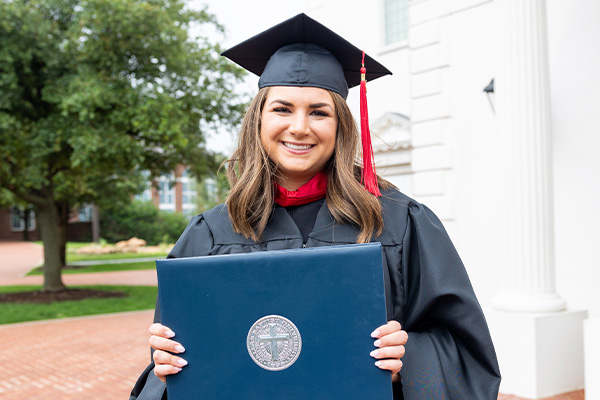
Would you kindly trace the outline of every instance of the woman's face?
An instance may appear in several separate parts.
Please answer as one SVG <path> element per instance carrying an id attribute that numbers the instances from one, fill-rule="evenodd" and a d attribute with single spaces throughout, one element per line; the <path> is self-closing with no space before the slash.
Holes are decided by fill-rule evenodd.
<path id="1" fill-rule="evenodd" d="M 270 88 L 261 113 L 261 142 L 269 157 L 276 165 L 280 175 L 276 179 L 278 184 L 290 190 L 295 190 L 324 168 L 334 152 L 338 119 L 333 100 L 329 92 L 323 89 L 311 87 L 294 87 L 276 86 Z"/>

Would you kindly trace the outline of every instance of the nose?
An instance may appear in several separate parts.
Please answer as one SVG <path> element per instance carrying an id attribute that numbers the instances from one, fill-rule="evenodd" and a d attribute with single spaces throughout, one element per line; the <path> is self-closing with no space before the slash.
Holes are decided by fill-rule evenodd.
<path id="1" fill-rule="evenodd" d="M 291 134 L 297 136 L 303 136 L 308 134 L 310 130 L 309 126 L 309 122 L 307 116 L 301 113 L 294 113 L 290 122 L 289 128 L 288 129 Z"/>

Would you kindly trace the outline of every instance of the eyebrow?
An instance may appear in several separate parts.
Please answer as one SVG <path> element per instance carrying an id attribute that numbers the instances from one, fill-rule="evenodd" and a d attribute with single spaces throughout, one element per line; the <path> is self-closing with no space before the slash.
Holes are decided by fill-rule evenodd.
<path id="1" fill-rule="evenodd" d="M 332 109 L 333 109 L 333 106 L 328 103 L 323 102 L 322 103 L 318 103 L 310 104 L 308 108 L 315 109 L 323 107 L 328 107 Z M 275 99 L 269 104 L 278 103 L 279 103 L 286 106 L 293 106 L 293 103 L 280 99 Z"/>

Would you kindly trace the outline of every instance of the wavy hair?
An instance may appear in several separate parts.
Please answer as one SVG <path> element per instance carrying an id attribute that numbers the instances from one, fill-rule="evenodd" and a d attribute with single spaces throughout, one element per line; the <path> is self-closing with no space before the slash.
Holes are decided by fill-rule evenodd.
<path id="1" fill-rule="evenodd" d="M 277 168 L 269 158 L 261 142 L 261 115 L 270 87 L 266 87 L 259 90 L 248 109 L 242 123 L 237 147 L 231 158 L 227 161 L 227 175 L 231 188 L 226 204 L 234 231 L 256 241 L 260 239 L 273 210 L 275 193 L 274 178 L 277 173 Z M 381 204 L 378 198 L 365 190 L 364 186 L 360 183 L 361 175 L 360 161 L 357 157 L 359 150 L 359 134 L 355 121 L 345 100 L 339 94 L 329 91 L 333 99 L 338 120 L 334 153 L 325 167 L 328 176 L 327 197 L 328 209 L 338 223 L 350 223 L 360 229 L 357 239 L 358 243 L 369 242 L 375 233 L 377 237 L 383 229 L 383 221 Z M 383 191 L 393 186 L 378 176 L 379 186 Z"/>

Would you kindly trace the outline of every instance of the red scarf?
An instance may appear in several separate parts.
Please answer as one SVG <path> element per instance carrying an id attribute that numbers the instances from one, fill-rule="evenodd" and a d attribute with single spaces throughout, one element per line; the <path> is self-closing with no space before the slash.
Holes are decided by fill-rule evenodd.
<path id="1" fill-rule="evenodd" d="M 276 192 L 275 195 L 275 203 L 283 207 L 302 205 L 318 200 L 326 196 L 327 186 L 327 174 L 322 170 L 295 191 L 291 191 L 275 183 Z"/>

